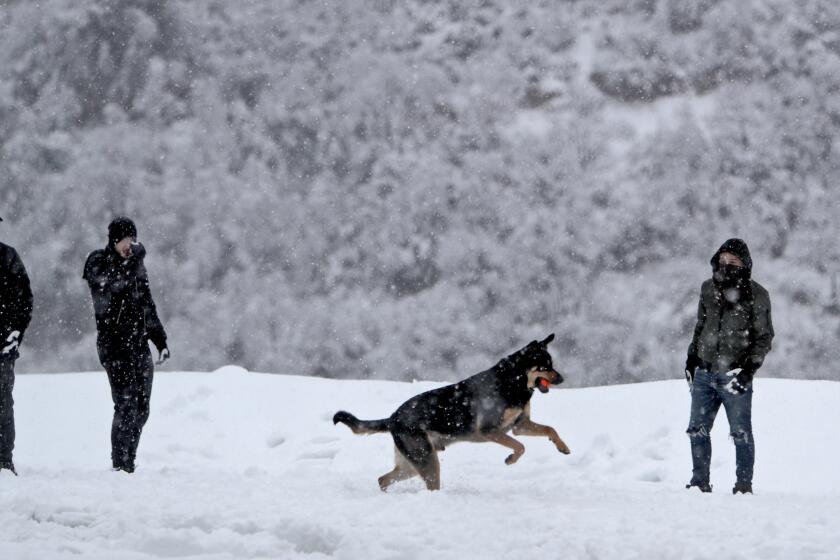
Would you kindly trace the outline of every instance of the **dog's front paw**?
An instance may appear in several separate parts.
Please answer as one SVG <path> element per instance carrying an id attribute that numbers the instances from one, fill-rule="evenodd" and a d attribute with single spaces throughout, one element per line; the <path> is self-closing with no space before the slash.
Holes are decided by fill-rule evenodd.
<path id="1" fill-rule="evenodd" d="M 518 460 L 521 456 L 521 454 L 518 454 L 514 453 L 510 455 L 505 459 L 505 464 L 507 465 L 511 465 L 517 462 Z"/>
<path id="2" fill-rule="evenodd" d="M 556 448 L 557 446 L 558 451 L 566 455 L 570 454 L 571 452 L 569 448 L 563 441 L 556 443 Z"/>

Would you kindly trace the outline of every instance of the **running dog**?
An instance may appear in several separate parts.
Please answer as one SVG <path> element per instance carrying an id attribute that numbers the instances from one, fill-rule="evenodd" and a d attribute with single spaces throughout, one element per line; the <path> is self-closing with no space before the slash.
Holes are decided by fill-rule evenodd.
<path id="1" fill-rule="evenodd" d="M 344 423 L 356 434 L 391 432 L 395 445 L 395 468 L 378 479 L 380 488 L 384 491 L 393 483 L 419 475 L 429 490 L 440 490 L 440 468 L 437 453 L 449 444 L 462 441 L 497 443 L 514 451 L 504 461 L 510 466 L 524 454 L 525 445 L 507 434 L 548 437 L 561 453 L 568 454 L 570 450 L 553 428 L 533 422 L 530 418 L 530 400 L 535 388 L 547 394 L 549 385 L 562 384 L 563 378 L 553 367 L 547 345 L 555 338 L 553 333 L 541 342 L 533 341 L 520 350 L 498 362 L 495 366 L 457 383 L 420 394 L 403 403 L 389 418 L 377 420 L 360 420 L 346 411 L 338 411 L 333 418 L 334 424 Z"/>

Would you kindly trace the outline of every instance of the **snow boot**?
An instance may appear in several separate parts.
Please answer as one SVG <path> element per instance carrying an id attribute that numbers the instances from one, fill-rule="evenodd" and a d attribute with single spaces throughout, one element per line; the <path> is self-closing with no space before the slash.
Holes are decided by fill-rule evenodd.
<path id="1" fill-rule="evenodd" d="M 738 481 L 733 488 L 732 493 L 735 494 L 741 493 L 742 494 L 753 494 L 751 483 L 750 482 Z"/>
<path id="2" fill-rule="evenodd" d="M 135 465 L 133 463 L 127 464 L 122 464 L 114 463 L 113 468 L 112 466 L 112 471 L 117 472 L 121 471 L 125 472 L 129 474 L 134 473 L 135 469 Z"/>
<path id="3" fill-rule="evenodd" d="M 702 493 L 712 493 L 712 485 L 708 482 L 697 482 L 693 481 L 686 485 L 686 489 L 689 489 L 693 487 L 697 487 Z"/>

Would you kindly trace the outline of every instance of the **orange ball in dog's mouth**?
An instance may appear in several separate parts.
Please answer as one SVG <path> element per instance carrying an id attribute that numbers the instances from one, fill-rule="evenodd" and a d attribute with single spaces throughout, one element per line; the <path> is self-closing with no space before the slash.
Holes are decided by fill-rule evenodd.
<path id="1" fill-rule="evenodd" d="M 550 383 L 546 378 L 541 377 L 537 379 L 537 387 L 542 393 L 546 393 L 549 391 Z"/>

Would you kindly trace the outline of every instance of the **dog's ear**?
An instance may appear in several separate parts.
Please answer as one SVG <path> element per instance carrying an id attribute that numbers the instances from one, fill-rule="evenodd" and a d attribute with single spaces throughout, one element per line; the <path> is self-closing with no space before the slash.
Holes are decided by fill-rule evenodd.
<path id="1" fill-rule="evenodd" d="M 547 337 L 547 338 L 540 343 L 543 346 L 547 346 L 550 342 L 554 340 L 556 334 L 552 333 Z"/>

